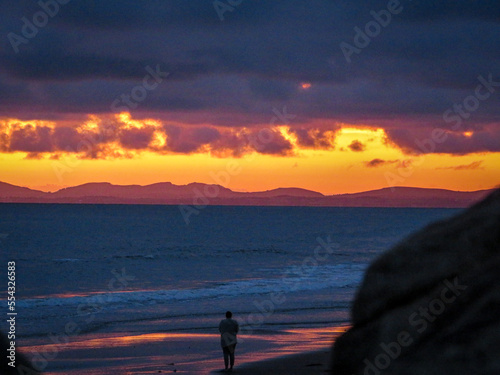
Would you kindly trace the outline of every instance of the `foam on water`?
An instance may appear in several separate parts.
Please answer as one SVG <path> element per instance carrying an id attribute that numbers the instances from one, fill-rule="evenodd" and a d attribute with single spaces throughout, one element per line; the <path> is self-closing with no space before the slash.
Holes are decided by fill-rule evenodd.
<path id="1" fill-rule="evenodd" d="M 63 332 L 66 323 L 75 321 L 83 332 L 114 330 L 143 332 L 159 329 L 193 329 L 200 326 L 211 326 L 226 306 L 240 313 L 256 311 L 258 305 L 270 300 L 272 293 L 286 295 L 286 302 L 275 304 L 272 324 L 295 325 L 303 322 L 347 319 L 349 299 L 361 281 L 363 272 L 370 261 L 407 234 L 430 222 L 453 214 L 457 210 L 419 209 L 378 209 L 315 207 L 206 207 L 187 227 L 177 206 L 61 205 L 0 204 L 0 233 L 9 233 L 1 242 L 0 264 L 16 260 L 17 304 L 19 315 L 19 338 L 44 337 L 49 332 Z M 318 244 L 318 238 L 330 238 L 335 247 L 326 260 L 314 263 L 314 251 Z M 134 279 L 121 288 L 109 288 L 110 281 L 123 271 Z M 5 299 L 0 304 L 6 309 Z M 0 295 L 5 298 L 5 289 Z"/>
<path id="2" fill-rule="evenodd" d="M 85 296 L 51 297 L 26 299 L 18 301 L 18 307 L 24 309 L 39 309 L 43 307 L 55 307 L 84 305 L 93 306 L 98 305 L 102 308 L 118 308 L 122 306 L 162 304 L 178 301 L 223 298 L 246 295 L 260 295 L 268 293 L 285 293 L 318 290 L 329 288 L 353 287 L 359 283 L 366 265 L 345 263 L 336 265 L 314 266 L 307 268 L 296 266 L 285 269 L 281 278 L 276 278 L 241 280 L 223 283 L 220 285 L 198 288 L 145 291 L 114 292 L 94 294 Z"/>

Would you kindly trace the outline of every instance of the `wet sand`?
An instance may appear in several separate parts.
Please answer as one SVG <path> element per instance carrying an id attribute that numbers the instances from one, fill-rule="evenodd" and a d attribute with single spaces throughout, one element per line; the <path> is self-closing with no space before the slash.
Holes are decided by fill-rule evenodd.
<path id="1" fill-rule="evenodd" d="M 288 375 L 292 374 L 297 375 L 322 375 L 330 373 L 331 351 L 329 346 L 322 350 L 274 358 L 257 362 L 244 364 L 240 367 L 237 367 L 230 373 L 240 375 L 258 375 L 263 374 L 284 375 Z M 211 374 L 223 373 L 227 373 L 222 371 L 218 371 Z"/>
<path id="2" fill-rule="evenodd" d="M 43 373 L 47 375 L 76 375 L 91 374 L 98 375 L 119 374 L 123 375 L 171 373 L 190 374 L 209 374 L 220 373 L 224 366 L 219 334 L 211 333 L 160 333 L 125 335 L 121 333 L 93 335 L 89 337 L 79 336 L 77 340 L 59 345 L 34 345 L 26 348 L 29 353 L 51 353 L 52 358 L 47 362 Z M 239 337 L 236 352 L 236 363 L 233 373 L 240 374 L 324 374 L 329 367 L 329 353 L 333 339 L 343 333 L 347 327 L 346 326 L 273 330 L 263 330 Z M 40 360 L 38 365 L 43 364 Z"/>

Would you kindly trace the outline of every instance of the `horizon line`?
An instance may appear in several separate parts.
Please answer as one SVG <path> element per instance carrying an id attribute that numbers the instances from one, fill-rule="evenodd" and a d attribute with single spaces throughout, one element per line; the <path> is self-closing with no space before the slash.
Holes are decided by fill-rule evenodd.
<path id="1" fill-rule="evenodd" d="M 454 192 L 465 193 L 479 192 L 481 191 L 494 190 L 500 187 L 500 184 L 492 187 L 473 190 L 456 190 L 448 188 L 436 187 L 429 187 L 407 186 L 402 185 L 388 186 L 365 190 L 332 194 L 326 194 L 322 192 L 306 188 L 295 186 L 281 186 L 264 190 L 252 191 L 248 191 L 234 190 L 221 184 L 198 182 L 196 181 L 185 184 L 178 184 L 168 181 L 162 181 L 141 185 L 143 184 L 118 184 L 107 181 L 96 181 L 86 182 L 74 185 L 66 186 L 52 191 L 42 190 L 38 187 L 34 187 L 19 185 L 4 181 L 0 181 L 0 183 L 3 183 L 19 187 L 27 188 L 31 190 L 47 193 L 54 193 L 66 189 L 91 184 L 108 184 L 114 186 L 132 186 L 145 187 L 160 184 L 169 184 L 180 187 L 183 187 L 194 184 L 209 185 L 218 186 L 232 191 L 236 193 L 259 193 L 282 189 L 298 189 L 320 194 L 324 196 L 334 196 L 352 194 L 364 193 L 373 191 L 377 191 L 385 189 L 403 188 L 414 189 L 439 190 Z"/>

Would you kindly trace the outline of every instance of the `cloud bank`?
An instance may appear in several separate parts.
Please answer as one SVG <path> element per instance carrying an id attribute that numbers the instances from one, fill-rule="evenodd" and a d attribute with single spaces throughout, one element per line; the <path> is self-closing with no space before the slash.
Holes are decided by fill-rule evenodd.
<path id="1" fill-rule="evenodd" d="M 43 126 L 19 127 L 0 138 L 2 150 L 39 153 L 76 147 L 86 133 L 77 126 L 62 126 L 63 120 L 79 121 L 89 113 L 103 117 L 116 112 L 116 100 L 136 118 L 155 118 L 165 124 L 162 128 L 119 129 L 112 140 L 128 150 L 150 149 L 162 134 L 169 140 L 158 149 L 188 154 L 206 146 L 215 152 L 237 152 L 242 129 L 259 129 L 273 118 L 275 109 L 286 107 L 295 117 L 284 122 L 301 147 L 330 148 L 327 132 L 340 123 L 384 128 L 391 142 L 409 153 L 433 152 L 459 154 L 490 151 L 498 153 L 500 146 L 500 107 L 498 103 L 500 87 L 491 85 L 492 91 L 478 91 L 482 98 L 477 106 L 473 100 L 480 75 L 500 83 L 500 3 L 496 1 L 400 1 L 401 9 L 348 63 L 340 47 L 343 42 L 355 45 L 356 29 L 363 30 L 387 7 L 387 1 L 326 1 L 322 0 L 274 2 L 259 0 L 243 2 L 220 18 L 211 0 L 172 0 L 144 2 L 125 0 L 118 4 L 108 2 L 43 0 L 39 2 L 15 2 L 2 0 L 0 20 L 0 118 L 53 121 L 59 124 L 52 129 Z M 286 155 L 291 152 L 290 142 L 277 130 L 273 141 L 260 148 L 263 153 Z M 416 142 L 430 139 L 435 128 L 446 129 L 447 140 L 427 149 Z M 459 130 L 449 116 L 462 116 Z M 164 75 L 159 82 L 151 72 L 158 68 Z M 174 120 L 185 125 L 180 130 L 167 124 Z M 39 12 L 53 13 L 44 23 Z M 99 148 L 112 141 L 98 141 Z M 318 122 L 328 122 L 328 126 L 317 126 Z"/>
<path id="2" fill-rule="evenodd" d="M 0 121 L 0 151 L 5 153 L 26 152 L 29 158 L 39 158 L 50 153 L 52 158 L 56 158 L 61 154 L 76 154 L 83 159 L 133 157 L 133 152 L 147 151 L 162 154 L 177 154 L 208 153 L 216 157 L 239 157 L 252 152 L 270 155 L 294 155 L 298 149 L 334 149 L 335 134 L 333 130 L 329 131 L 312 128 L 296 128 L 292 129 L 282 126 L 255 127 L 249 128 L 234 128 L 207 126 L 186 126 L 149 119 L 139 121 L 131 119 L 127 113 L 109 116 L 91 116 L 88 120 L 75 125 L 61 125 L 56 122 L 23 122 L 18 120 Z"/>

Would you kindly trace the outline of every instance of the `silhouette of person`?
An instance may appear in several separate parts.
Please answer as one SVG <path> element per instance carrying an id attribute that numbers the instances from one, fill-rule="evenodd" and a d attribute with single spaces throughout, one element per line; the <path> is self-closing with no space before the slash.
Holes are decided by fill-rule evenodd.
<path id="1" fill-rule="evenodd" d="M 232 319 L 232 315 L 231 311 L 226 311 L 226 319 L 221 320 L 219 327 L 219 331 L 221 334 L 221 346 L 223 350 L 224 360 L 225 366 L 225 370 L 228 370 L 228 366 L 230 365 L 229 371 L 233 369 L 235 357 L 234 359 L 235 348 L 237 343 L 237 334 L 239 331 L 239 325 L 237 321 Z"/>

